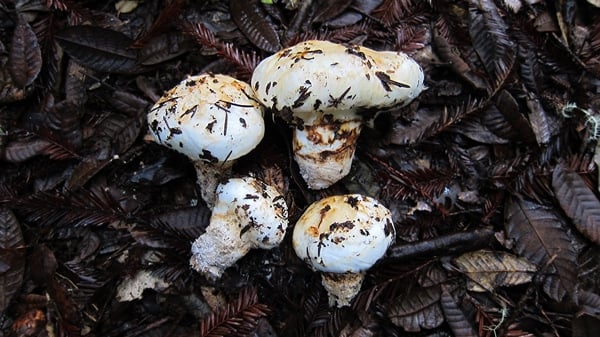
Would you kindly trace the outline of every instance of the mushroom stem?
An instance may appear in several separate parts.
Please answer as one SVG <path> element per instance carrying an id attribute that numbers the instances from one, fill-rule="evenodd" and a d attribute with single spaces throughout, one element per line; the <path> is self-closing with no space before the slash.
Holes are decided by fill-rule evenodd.
<path id="1" fill-rule="evenodd" d="M 294 157 L 299 167 L 300 173 L 310 189 L 325 189 L 349 173 L 356 147 L 358 138 L 362 129 L 362 119 L 360 118 L 349 120 L 320 120 L 311 125 L 307 125 L 294 129 L 293 142 Z"/>
<path id="2" fill-rule="evenodd" d="M 224 214 L 212 214 L 210 225 L 205 233 L 197 238 L 192 245 L 192 257 L 190 261 L 191 267 L 201 273 L 208 279 L 213 281 L 221 277 L 224 271 L 233 264 L 248 253 L 251 248 L 251 243 L 241 240 L 239 227 L 231 225 L 238 222 L 235 216 Z"/>
<path id="3" fill-rule="evenodd" d="M 288 223 L 287 206 L 283 197 L 274 187 L 252 177 L 245 177 L 241 178 L 231 178 L 226 182 L 218 186 L 216 192 L 216 200 L 206 232 L 195 240 L 191 247 L 192 255 L 190 262 L 191 266 L 211 281 L 220 278 L 224 271 L 245 255 L 253 248 L 270 249 L 277 247 L 283 239 Z"/>
<path id="4" fill-rule="evenodd" d="M 211 163 L 203 161 L 195 161 L 194 165 L 197 175 L 197 183 L 201 190 L 201 196 L 209 208 L 214 208 L 216 197 L 216 190 L 219 183 L 231 175 L 232 168 L 235 161 L 232 160 L 219 163 Z"/>
<path id="5" fill-rule="evenodd" d="M 350 305 L 351 300 L 358 294 L 365 276 L 365 272 L 361 272 L 357 273 L 322 273 L 322 284 L 328 293 L 329 303 L 330 307 L 334 306 L 341 307 Z"/>

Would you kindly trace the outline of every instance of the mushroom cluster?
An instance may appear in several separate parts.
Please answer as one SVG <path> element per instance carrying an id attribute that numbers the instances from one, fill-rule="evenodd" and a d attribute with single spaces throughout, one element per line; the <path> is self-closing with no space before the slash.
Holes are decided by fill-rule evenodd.
<path id="1" fill-rule="evenodd" d="M 164 145 L 189 157 L 195 164 L 198 182 L 201 187 L 202 196 L 209 207 L 214 204 L 215 190 L 220 180 L 225 178 L 235 160 L 248 153 L 258 145 L 263 138 L 265 129 L 262 106 L 252 98 L 252 91 L 248 84 L 226 75 L 212 74 L 204 74 L 189 77 L 167 92 L 154 104 L 147 117 L 150 133 L 156 142 Z"/>
<path id="2" fill-rule="evenodd" d="M 249 177 L 242 178 L 231 178 L 225 183 L 218 186 L 216 194 L 217 197 L 206 232 L 197 238 L 192 245 L 191 267 L 212 280 L 220 278 L 225 269 L 231 266 L 253 248 L 270 249 L 277 247 L 284 237 L 288 224 L 288 209 L 283 196 L 273 187 L 257 179 Z"/>
<path id="3" fill-rule="evenodd" d="M 300 172 L 310 189 L 324 189 L 346 176 L 349 172 L 356 147 L 356 142 L 364 123 L 373 120 L 381 110 L 408 105 L 424 88 L 424 74 L 419 64 L 404 53 L 388 51 L 375 51 L 362 46 L 337 44 L 326 41 L 311 40 L 286 48 L 262 61 L 253 72 L 251 84 L 258 101 L 276 112 L 294 126 L 293 144 L 294 156 Z"/>
<path id="4" fill-rule="evenodd" d="M 424 77 L 421 67 L 404 53 L 387 51 L 380 52 L 356 45 L 344 45 L 323 41 L 306 41 L 269 56 L 257 66 L 252 76 L 251 86 L 228 76 L 208 74 L 189 77 L 165 94 L 152 108 L 148 116 L 150 132 L 155 141 L 186 155 L 194 161 L 203 198 L 209 207 L 213 207 L 210 222 L 206 232 L 192 244 L 191 266 L 209 279 L 215 279 L 253 248 L 271 249 L 280 244 L 287 227 L 287 206 L 283 198 L 273 187 L 253 178 L 233 178 L 220 185 L 226 179 L 234 160 L 253 150 L 264 137 L 263 105 L 276 112 L 294 127 L 293 151 L 302 176 L 310 189 L 324 189 L 348 175 L 356 147 L 356 141 L 364 124 L 372 121 L 380 111 L 407 105 L 424 90 Z M 347 306 L 360 288 L 366 270 L 383 256 L 395 237 L 390 211 L 374 199 L 360 195 L 343 195 L 326 198 L 310 205 L 294 227 L 293 244 L 296 253 L 314 269 L 323 272 L 322 281 L 330 296 L 330 305 Z"/>
<path id="5" fill-rule="evenodd" d="M 375 199 L 358 194 L 329 196 L 310 205 L 296 223 L 293 233 L 293 247 L 297 255 L 309 265 L 313 270 L 322 272 L 322 283 L 329 295 L 329 305 L 341 307 L 348 305 L 360 289 L 365 273 L 378 260 L 383 257 L 388 248 L 394 242 L 395 232 L 390 211 Z"/>

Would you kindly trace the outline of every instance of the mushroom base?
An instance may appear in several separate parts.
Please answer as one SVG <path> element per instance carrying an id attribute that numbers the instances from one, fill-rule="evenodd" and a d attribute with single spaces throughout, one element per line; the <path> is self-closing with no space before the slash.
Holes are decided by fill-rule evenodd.
<path id="1" fill-rule="evenodd" d="M 219 223 L 208 227 L 206 233 L 203 234 L 194 241 L 191 248 L 192 256 L 190 260 L 190 264 L 192 268 L 200 273 L 208 279 L 213 281 L 219 278 L 227 268 L 235 264 L 238 260 L 249 252 L 251 246 L 239 239 L 239 232 L 236 234 L 231 231 L 226 224 Z"/>
<path id="2" fill-rule="evenodd" d="M 305 125 L 294 130 L 293 148 L 295 160 L 299 167 L 300 173 L 310 189 L 324 189 L 339 181 L 349 173 L 356 148 L 356 143 L 362 128 L 362 121 L 358 119 L 344 121 L 336 120 L 313 125 Z"/>
<path id="3" fill-rule="evenodd" d="M 340 307 L 349 306 L 351 301 L 359 293 L 365 274 L 363 273 L 345 273 L 341 274 L 335 273 L 322 273 L 322 283 L 328 294 L 330 308 L 334 306 Z"/>

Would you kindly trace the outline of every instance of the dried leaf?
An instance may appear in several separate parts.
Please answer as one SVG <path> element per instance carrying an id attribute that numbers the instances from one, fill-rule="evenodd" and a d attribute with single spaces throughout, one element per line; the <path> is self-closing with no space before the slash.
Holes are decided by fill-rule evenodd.
<path id="1" fill-rule="evenodd" d="M 24 241 L 19 221 L 10 209 L 0 208 L 0 264 L 3 266 L 0 271 L 0 313 L 4 312 L 14 295 L 20 290 L 25 270 L 25 260 Z"/>
<path id="2" fill-rule="evenodd" d="M 552 180 L 552 186 L 556 197 L 561 207 L 567 216 L 570 217 L 576 228 L 590 240 L 596 244 L 600 244 L 600 202 L 592 190 L 588 187 L 583 179 L 579 175 L 568 168 L 564 163 L 559 163 L 554 170 Z"/>
<path id="3" fill-rule="evenodd" d="M 576 281 L 576 266 L 577 253 L 571 241 L 564 228 L 564 220 L 552 208 L 526 200 L 512 197 L 508 200 L 505 209 L 505 228 L 507 237 L 515 241 L 515 248 L 518 254 L 538 266 L 546 277 L 543 284 L 544 290 L 550 297 L 559 302 L 567 295 L 572 299 Z"/>
<path id="4" fill-rule="evenodd" d="M 468 314 L 468 310 L 464 310 L 458 301 L 449 291 L 445 285 L 442 285 L 441 298 L 440 300 L 442 309 L 447 321 L 455 336 L 468 337 L 478 337 L 479 335 L 474 327 L 475 323 L 472 316 Z"/>
<path id="5" fill-rule="evenodd" d="M 18 202 L 18 207 L 25 212 L 27 219 L 41 226 L 73 227 L 82 226 L 100 226 L 114 221 L 127 219 L 130 216 L 122 209 L 120 204 L 109 193 L 109 187 L 98 186 L 93 189 L 81 189 L 73 193 L 56 194 L 44 193 L 33 195 L 23 199 Z"/>
<path id="6" fill-rule="evenodd" d="M 131 231 L 132 237 L 140 243 L 148 247 L 157 248 L 180 249 L 182 253 L 187 254 L 189 249 L 189 244 L 195 239 L 205 232 L 205 229 L 208 225 L 211 214 L 211 210 L 206 207 L 191 207 L 172 211 L 158 215 L 153 215 L 150 224 L 150 228 L 136 228 Z"/>
<path id="7" fill-rule="evenodd" d="M 413 120 L 408 123 L 399 120 L 395 122 L 392 128 L 390 138 L 391 143 L 399 145 L 404 145 L 414 143 L 435 135 L 441 132 L 469 114 L 475 112 L 483 105 L 481 100 L 470 97 L 463 97 L 460 105 L 428 107 L 420 108 L 417 112 Z"/>
<path id="8" fill-rule="evenodd" d="M 267 19 L 267 15 L 261 6 L 260 2 L 256 0 L 245 1 L 231 0 L 229 3 L 231 14 L 233 20 L 244 35 L 256 46 L 268 52 L 274 53 L 280 50 L 281 46 L 279 37 L 272 25 Z"/>
<path id="9" fill-rule="evenodd" d="M 131 38 L 119 32 L 112 30 L 95 26 L 85 25 L 80 26 L 72 26 L 59 31 L 56 35 L 56 39 L 65 52 L 77 62 L 88 68 L 102 72 L 127 74 L 131 74 L 140 72 L 144 69 L 137 63 L 137 52 L 129 47 L 134 43 Z"/>
<path id="10" fill-rule="evenodd" d="M 390 319 L 395 325 L 400 326 L 407 331 L 414 332 L 422 331 L 420 329 L 432 329 L 442 324 L 444 320 L 441 308 L 439 303 L 441 292 L 439 285 L 432 287 L 415 289 L 406 295 L 396 298 L 389 306 L 387 314 Z"/>
<path id="11" fill-rule="evenodd" d="M 256 66 L 260 61 L 260 58 L 254 53 L 249 53 L 238 50 L 233 44 L 220 42 L 211 31 L 207 27 L 202 24 L 194 24 L 189 22 L 183 23 L 183 29 L 185 33 L 190 35 L 198 44 L 217 49 L 218 53 L 222 55 L 227 59 L 234 63 L 242 72 L 241 77 L 250 78 L 253 71 Z"/>
<path id="12" fill-rule="evenodd" d="M 536 271 L 537 267 L 525 259 L 517 257 L 511 254 L 499 251 L 478 250 L 480 251 L 468 252 L 452 260 L 454 265 L 464 274 L 470 279 L 467 285 L 468 290 L 477 292 L 488 291 L 492 292 L 498 287 L 516 285 L 530 282 Z"/>
<path id="13" fill-rule="evenodd" d="M 37 77 L 42 67 L 42 58 L 41 51 L 36 34 L 32 28 L 22 15 L 19 15 L 16 27 L 13 35 L 8 66 L 13 80 L 15 84 L 20 87 L 24 87 L 30 85 Z"/>

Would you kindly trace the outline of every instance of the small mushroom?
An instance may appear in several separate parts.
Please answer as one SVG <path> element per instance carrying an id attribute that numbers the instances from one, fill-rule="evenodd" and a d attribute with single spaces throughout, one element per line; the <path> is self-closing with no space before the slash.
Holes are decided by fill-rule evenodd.
<path id="1" fill-rule="evenodd" d="M 360 289 L 366 271 L 378 260 L 382 257 L 395 238 L 395 230 L 391 217 L 391 212 L 376 200 L 370 197 L 357 194 L 349 194 L 327 197 L 310 205 L 296 223 L 293 233 L 293 247 L 298 257 L 305 261 L 313 270 L 322 272 L 322 283 L 329 295 L 329 305 L 341 307 L 348 305 Z"/>
<path id="2" fill-rule="evenodd" d="M 328 187 L 348 174 L 362 125 L 373 120 L 380 111 L 406 105 L 419 95 L 424 88 L 424 75 L 420 65 L 404 53 L 388 51 L 375 51 L 361 46 L 336 44 L 326 41 L 310 40 L 282 50 L 262 61 L 254 70 L 251 82 L 256 98 L 294 126 L 293 151 L 301 173 L 309 188 L 320 189 Z"/>
<path id="3" fill-rule="evenodd" d="M 147 116 L 150 132 L 155 141 L 188 156 L 195 164 L 198 182 L 201 187 L 203 200 L 211 207 L 214 203 L 214 193 L 219 181 L 224 178 L 230 171 L 235 159 L 247 154 L 259 144 L 263 137 L 265 128 L 262 107 L 252 97 L 253 93 L 248 84 L 225 75 L 203 74 L 189 77 L 167 92 L 156 102 Z"/>
<path id="4" fill-rule="evenodd" d="M 252 248 L 269 249 L 277 247 L 284 237 L 288 223 L 288 212 L 287 205 L 282 195 L 273 187 L 257 179 L 250 177 L 232 178 L 217 187 L 216 200 L 206 232 L 197 238 L 192 245 L 192 255 L 190 263 L 193 268 L 209 279 L 214 280 L 220 278 L 225 269 L 233 265 Z"/>

